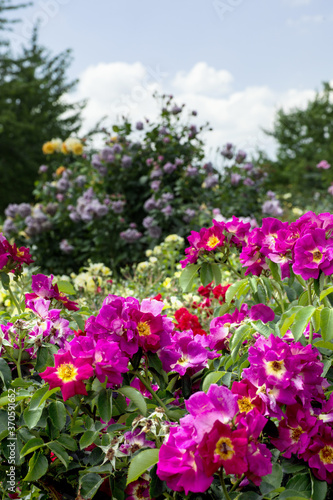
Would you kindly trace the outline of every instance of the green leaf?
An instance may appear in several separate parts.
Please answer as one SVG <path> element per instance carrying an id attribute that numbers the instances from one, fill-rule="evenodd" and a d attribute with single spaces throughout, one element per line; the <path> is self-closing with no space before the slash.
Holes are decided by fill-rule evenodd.
<path id="1" fill-rule="evenodd" d="M 97 406 L 99 413 L 100 416 L 103 421 L 107 423 L 110 421 L 112 414 L 112 407 L 111 402 L 112 394 L 107 390 L 103 389 L 98 395 L 97 400 Z"/>
<path id="2" fill-rule="evenodd" d="M 54 442 L 47 443 L 48 448 L 57 456 L 64 465 L 67 468 L 70 461 L 69 455 L 68 454 L 60 443 L 53 441 Z"/>
<path id="3" fill-rule="evenodd" d="M 295 490 L 289 489 L 287 489 L 283 491 L 278 498 L 280 500 L 304 500 L 304 498 L 308 499 L 310 498 L 301 492 Z"/>
<path id="4" fill-rule="evenodd" d="M 34 451 L 39 448 L 45 444 L 43 440 L 44 439 L 33 437 L 35 438 L 30 439 L 23 447 L 21 450 L 20 455 L 22 457 L 23 457 L 29 453 L 33 452 Z"/>
<path id="5" fill-rule="evenodd" d="M 57 285 L 60 293 L 61 292 L 70 295 L 75 295 L 76 293 L 76 292 L 73 286 L 69 281 L 61 280 L 57 282 Z"/>
<path id="6" fill-rule="evenodd" d="M 281 271 L 280 266 L 269 259 L 267 259 L 267 262 L 271 271 L 273 277 L 275 281 L 280 282 L 281 282 Z"/>
<path id="7" fill-rule="evenodd" d="M 28 481 L 30 482 L 35 481 L 42 477 L 47 471 L 48 467 L 48 463 L 47 459 L 43 454 L 39 452 L 35 452 L 31 459 L 29 461 L 29 469 L 27 474 L 23 479 L 23 481 Z"/>
<path id="8" fill-rule="evenodd" d="M 316 478 L 312 475 L 311 476 L 311 497 L 316 500 L 325 500 L 327 497 L 328 486 L 326 481 L 321 481 Z"/>
<path id="9" fill-rule="evenodd" d="M 6 388 L 8 388 L 12 380 L 12 376 L 11 371 L 6 361 L 2 358 L 0 358 L 0 374 L 1 378 L 3 381 Z"/>
<path id="10" fill-rule="evenodd" d="M 322 348 L 326 349 L 333 350 L 333 343 L 331 342 L 319 341 L 314 342 L 314 344 L 315 348 Z"/>
<path id="11" fill-rule="evenodd" d="M 333 293 L 333 286 L 332 286 L 327 289 L 323 290 L 320 295 L 320 301 L 321 301 L 328 295 L 332 293 Z"/>
<path id="12" fill-rule="evenodd" d="M 28 408 L 24 410 L 23 415 L 25 421 L 29 429 L 31 429 L 35 427 L 40 419 L 42 414 L 42 408 L 34 410 L 29 410 Z"/>
<path id="13" fill-rule="evenodd" d="M 104 481 L 104 478 L 101 478 L 98 474 L 92 473 L 88 473 L 83 476 L 80 480 L 81 491 L 80 492 L 81 496 L 85 499 L 91 499 L 96 493 Z"/>
<path id="14" fill-rule="evenodd" d="M 34 410 L 38 408 L 39 406 L 45 402 L 45 399 L 43 399 L 43 396 L 49 392 L 49 388 L 48 385 L 46 385 L 35 392 L 31 398 L 29 406 L 29 410 Z"/>
<path id="15" fill-rule="evenodd" d="M 304 307 L 296 313 L 293 325 L 292 324 L 291 330 L 293 334 L 295 341 L 298 341 L 303 333 L 304 333 L 305 329 L 316 309 L 313 305 L 309 305 L 305 307 Z"/>
<path id="16" fill-rule="evenodd" d="M 208 392 L 207 391 L 211 385 L 217 383 L 223 376 L 226 372 L 224 371 L 220 372 L 211 372 L 207 374 L 203 381 L 202 385 L 202 389 L 204 392 Z"/>
<path id="17" fill-rule="evenodd" d="M 136 389 L 132 387 L 127 386 L 127 387 L 120 388 L 118 392 L 122 394 L 126 397 L 130 399 L 133 404 L 137 407 L 144 417 L 147 413 L 147 406 L 145 401 L 141 393 Z"/>
<path id="18" fill-rule="evenodd" d="M 84 449 L 89 446 L 97 439 L 99 435 L 98 431 L 87 430 L 80 438 L 79 445 L 81 450 Z"/>
<path id="19" fill-rule="evenodd" d="M 158 462 L 159 450 L 157 449 L 147 449 L 149 450 L 144 450 L 137 455 L 134 456 L 131 461 L 129 466 L 126 485 L 136 480 L 150 467 L 154 465 Z"/>
<path id="20" fill-rule="evenodd" d="M 151 498 L 156 498 L 161 496 L 166 490 L 166 482 L 161 480 L 157 475 L 156 470 L 157 472 L 157 465 L 155 465 L 150 472 L 151 479 L 150 484 L 150 488 L 149 492 Z"/>
<path id="21" fill-rule="evenodd" d="M 73 318 L 76 322 L 78 326 L 81 331 L 84 331 L 85 327 L 85 321 L 80 314 L 74 313 L 72 315 Z"/>
<path id="22" fill-rule="evenodd" d="M 191 291 L 193 286 L 194 280 L 197 275 L 197 273 L 201 266 L 199 265 L 191 264 L 184 269 L 179 279 L 179 283 L 181 288 L 182 288 L 183 292 L 187 292 Z"/>
<path id="23" fill-rule="evenodd" d="M 220 306 L 215 308 L 214 311 L 214 317 L 218 317 L 223 315 L 227 313 L 228 311 L 232 306 L 226 303 L 225 303 Z"/>
<path id="24" fill-rule="evenodd" d="M 297 491 L 307 495 L 310 496 L 311 492 L 311 482 L 309 474 L 297 474 L 291 478 L 288 482 L 285 489 L 289 489 Z"/>
<path id="25" fill-rule="evenodd" d="M 283 313 L 280 320 L 278 324 L 278 326 L 280 330 L 281 336 L 283 336 L 293 323 L 295 316 L 298 311 L 302 309 L 302 307 L 300 306 L 295 306 Z"/>
<path id="26" fill-rule="evenodd" d="M 321 314 L 320 323 L 321 331 L 321 335 L 323 339 L 325 342 L 329 341 L 333 339 L 333 309 L 326 307 L 322 309 Z"/>
<path id="27" fill-rule="evenodd" d="M 260 320 L 255 320 L 257 321 L 251 321 L 251 325 L 255 330 L 263 335 L 264 335 L 267 339 L 272 332 L 272 329 L 270 328 Z"/>
<path id="28" fill-rule="evenodd" d="M 281 485 L 283 474 L 283 472 L 281 466 L 277 464 L 273 464 L 272 471 L 272 473 L 263 477 L 262 480 L 270 484 L 275 488 L 279 488 Z"/>
<path id="29" fill-rule="evenodd" d="M 201 267 L 200 274 L 200 278 L 201 282 L 204 287 L 211 283 L 213 280 L 213 272 L 209 263 L 205 262 L 204 262 Z"/>
<path id="30" fill-rule="evenodd" d="M 60 401 L 55 401 L 50 404 L 48 408 L 50 417 L 54 426 L 58 429 L 60 430 L 65 426 L 66 420 L 66 410 L 64 404 Z"/>
<path id="31" fill-rule="evenodd" d="M 3 286 L 5 290 L 8 290 L 10 281 L 8 274 L 4 272 L 1 272 L 0 275 L 1 281 Z"/>
<path id="32" fill-rule="evenodd" d="M 212 269 L 215 286 L 219 285 L 222 281 L 222 276 L 221 272 L 220 267 L 217 263 L 212 263 L 211 265 L 211 269 Z"/>
<path id="33" fill-rule="evenodd" d="M 57 440 L 62 446 L 72 451 L 76 451 L 77 449 L 77 444 L 76 440 L 72 438 L 66 434 L 61 434 Z"/>
<path id="34" fill-rule="evenodd" d="M 247 324 L 243 325 L 242 325 L 236 329 L 235 333 L 232 336 L 230 342 L 230 350 L 232 350 L 239 342 L 243 341 L 247 333 L 251 328 L 251 326 Z"/>
<path id="35" fill-rule="evenodd" d="M 241 286 L 248 283 L 248 281 L 247 279 L 243 279 L 243 280 L 238 281 L 229 287 L 226 293 L 226 303 L 230 304 L 234 297 L 237 293 Z"/>
<path id="36" fill-rule="evenodd" d="M 309 295 L 307 290 L 306 290 L 304 291 L 303 291 L 298 300 L 298 304 L 301 306 L 305 306 L 309 304 Z"/>

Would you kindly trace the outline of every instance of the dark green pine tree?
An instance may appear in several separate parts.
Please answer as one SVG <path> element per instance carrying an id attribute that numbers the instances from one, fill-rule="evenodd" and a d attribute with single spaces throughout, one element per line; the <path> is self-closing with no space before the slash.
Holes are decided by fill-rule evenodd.
<path id="1" fill-rule="evenodd" d="M 9 50 L 0 57 L 0 171 L 1 175 L 0 192 L 0 213 L 10 203 L 31 202 L 33 188 L 39 166 L 46 160 L 42 152 L 42 143 L 57 137 L 65 139 L 70 135 L 76 135 L 81 125 L 81 113 L 84 103 L 70 103 L 63 98 L 75 87 L 76 81 L 67 82 L 66 73 L 71 60 L 70 50 L 68 50 L 54 57 L 43 47 L 38 44 L 38 35 L 35 29 L 29 46 L 22 48 L 22 52 L 14 56 Z"/>
<path id="2" fill-rule="evenodd" d="M 306 204 L 313 198 L 314 192 L 322 191 L 326 193 L 333 179 L 333 87 L 328 83 L 324 83 L 321 91 L 316 93 L 315 97 L 307 103 L 306 109 L 296 108 L 287 112 L 280 108 L 276 115 L 273 130 L 265 132 L 277 140 L 277 162 L 265 162 L 268 170 L 271 189 L 283 192 L 291 192 L 296 202 L 301 206 Z M 317 169 L 317 164 L 325 159 L 332 167 L 328 170 Z"/>
<path id="3" fill-rule="evenodd" d="M 8 15 L 17 10 L 31 5 L 31 2 L 18 4 L 13 4 L 11 0 L 0 0 L 0 31 L 11 31 L 12 25 L 20 21 L 20 19 L 14 18 L 8 20 Z M 8 41 L 0 39 L 0 45 L 7 45 Z"/>

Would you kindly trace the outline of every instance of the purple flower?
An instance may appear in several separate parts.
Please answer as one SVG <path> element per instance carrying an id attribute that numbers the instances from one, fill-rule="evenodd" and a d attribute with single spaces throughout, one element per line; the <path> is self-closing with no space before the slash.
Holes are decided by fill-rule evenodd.
<path id="1" fill-rule="evenodd" d="M 148 229 L 148 233 L 151 238 L 157 239 L 161 236 L 162 230 L 160 227 L 155 225 L 149 228 Z"/>
<path id="2" fill-rule="evenodd" d="M 120 237 L 125 241 L 128 243 L 133 243 L 142 237 L 142 233 L 141 233 L 135 229 L 130 229 L 130 228 L 120 233 Z"/>
<path id="3" fill-rule="evenodd" d="M 156 192 L 157 191 L 158 191 L 160 187 L 161 181 L 157 180 L 154 181 L 153 180 L 150 186 L 152 190 Z"/>
<path id="4" fill-rule="evenodd" d="M 218 183 L 218 175 L 214 175 L 211 174 L 207 176 L 204 183 L 204 187 L 209 189 L 217 185 Z"/>
<path id="5" fill-rule="evenodd" d="M 132 158 L 130 156 L 126 155 L 125 154 L 122 158 L 122 166 L 125 168 L 129 168 L 131 166 L 132 162 Z"/>
<path id="6" fill-rule="evenodd" d="M 115 144 L 112 149 L 113 154 L 117 154 L 121 153 L 122 149 L 123 149 L 121 145 L 119 144 Z"/>
<path id="7" fill-rule="evenodd" d="M 119 214 L 123 212 L 124 207 L 126 203 L 124 200 L 117 200 L 111 202 L 111 209 L 112 209 L 114 213 Z"/>
<path id="8" fill-rule="evenodd" d="M 187 168 L 185 173 L 187 177 L 196 177 L 198 174 L 198 170 L 197 168 L 190 165 Z"/>
<path id="9" fill-rule="evenodd" d="M 70 244 L 69 243 L 66 239 L 64 239 L 60 242 L 59 246 L 61 251 L 67 254 L 72 252 L 74 250 L 74 246 Z"/>
<path id="10" fill-rule="evenodd" d="M 46 173 L 48 170 L 48 166 L 44 165 L 41 165 L 39 168 L 38 172 L 41 173 Z"/>
<path id="11" fill-rule="evenodd" d="M 163 171 L 168 174 L 169 174 L 173 173 L 176 169 L 176 165 L 173 164 L 169 162 L 167 163 L 163 166 Z"/>
<path id="12" fill-rule="evenodd" d="M 189 222 L 195 217 L 196 213 L 196 211 L 194 209 L 188 208 L 186 209 L 185 209 L 183 218 L 184 222 L 188 223 Z"/>
<path id="13" fill-rule="evenodd" d="M 143 130 L 144 126 L 143 122 L 139 121 L 136 123 L 136 129 L 139 130 Z"/>
<path id="14" fill-rule="evenodd" d="M 161 212 L 167 217 L 170 217 L 172 215 L 173 211 L 173 209 L 171 205 L 168 205 L 162 209 L 161 208 Z"/>
<path id="15" fill-rule="evenodd" d="M 239 184 L 239 183 L 242 178 L 242 176 L 240 174 L 236 173 L 231 173 L 231 184 L 235 186 Z"/>
<path id="16" fill-rule="evenodd" d="M 121 452 L 127 455 L 131 455 L 143 448 L 156 448 L 155 442 L 146 440 L 146 434 L 138 426 L 133 432 L 131 431 L 124 433 L 124 443 L 118 448 Z"/>
<path id="17" fill-rule="evenodd" d="M 310 234 L 306 234 L 297 240 L 294 249 L 294 258 L 293 271 L 297 274 L 301 275 L 303 279 L 318 278 L 320 269 L 326 275 L 331 275 L 333 272 L 333 239 L 327 240 L 326 237 L 326 233 L 324 229 L 317 228 L 312 230 Z"/>
<path id="18" fill-rule="evenodd" d="M 244 179 L 243 184 L 246 186 L 251 187 L 255 185 L 255 182 L 250 178 L 248 177 Z"/>
<path id="19" fill-rule="evenodd" d="M 239 150 L 237 154 L 235 159 L 236 163 L 242 163 L 245 159 L 247 155 L 244 151 L 240 150 Z"/>
<path id="20" fill-rule="evenodd" d="M 317 168 L 320 169 L 325 169 L 325 170 L 330 168 L 332 166 L 325 160 L 323 160 L 317 164 Z"/>
<path id="21" fill-rule="evenodd" d="M 150 216 L 148 216 L 144 218 L 142 222 L 143 227 L 146 227 L 144 228 L 149 229 L 151 227 L 152 227 L 157 224 L 156 220 L 152 217 Z"/>

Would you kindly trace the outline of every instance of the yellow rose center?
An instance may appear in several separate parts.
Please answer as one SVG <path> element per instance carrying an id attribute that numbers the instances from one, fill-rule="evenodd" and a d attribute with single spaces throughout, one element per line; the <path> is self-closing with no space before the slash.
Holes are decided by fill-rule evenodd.
<path id="1" fill-rule="evenodd" d="M 146 322 L 139 322 L 137 326 L 138 332 L 140 337 L 141 336 L 146 336 L 150 335 L 151 331 L 150 330 L 149 324 Z"/>
<path id="2" fill-rule="evenodd" d="M 238 399 L 238 405 L 240 412 L 245 412 L 247 413 L 253 409 L 256 406 L 252 404 L 250 399 L 246 397 L 242 397 L 244 398 Z"/>
<path id="3" fill-rule="evenodd" d="M 64 363 L 58 367 L 57 373 L 59 377 L 60 378 L 65 382 L 67 382 L 75 380 L 77 375 L 77 370 L 73 364 L 69 363 Z"/>
<path id="4" fill-rule="evenodd" d="M 298 427 L 291 430 L 291 438 L 293 441 L 294 442 L 298 442 L 300 437 L 303 433 L 303 430 L 298 425 Z"/>
<path id="5" fill-rule="evenodd" d="M 322 259 L 322 253 L 318 250 L 317 250 L 313 252 L 313 262 L 319 263 Z"/>
<path id="6" fill-rule="evenodd" d="M 20 251 L 18 248 L 16 253 L 17 257 L 24 257 L 24 251 Z"/>
<path id="7" fill-rule="evenodd" d="M 212 249 L 213 248 L 215 248 L 220 242 L 219 238 L 218 238 L 214 235 L 211 235 L 207 241 L 207 246 Z"/>
<path id="8" fill-rule="evenodd" d="M 279 378 L 283 378 L 282 377 L 286 371 L 285 365 L 283 360 L 279 361 L 278 360 L 274 360 L 266 363 L 266 371 L 268 375 L 273 375 Z"/>
<path id="9" fill-rule="evenodd" d="M 333 461 L 333 447 L 326 445 L 328 446 L 326 446 L 320 450 L 319 455 L 319 456 L 321 460 L 324 464 L 332 463 Z"/>
<path id="10" fill-rule="evenodd" d="M 234 448 L 230 439 L 230 438 L 225 437 L 221 437 L 216 444 L 215 453 L 216 454 L 220 455 L 221 459 L 224 460 L 228 460 L 232 458 L 232 457 L 235 453 Z"/>

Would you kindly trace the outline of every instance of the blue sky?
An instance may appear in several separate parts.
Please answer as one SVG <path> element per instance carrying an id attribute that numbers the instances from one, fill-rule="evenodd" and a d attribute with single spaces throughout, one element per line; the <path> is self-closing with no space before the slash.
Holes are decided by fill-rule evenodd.
<path id="1" fill-rule="evenodd" d="M 26 40 L 37 17 L 41 18 L 40 41 L 55 53 L 72 47 L 74 60 L 67 74 L 72 78 L 80 78 L 80 83 L 75 94 L 69 99 L 88 98 L 90 102 L 85 113 L 86 127 L 91 126 L 102 114 L 107 114 L 111 123 L 124 113 L 138 120 L 142 115 L 153 117 L 156 111 L 150 97 L 152 90 L 172 92 L 180 104 L 184 102 L 199 111 L 198 123 L 209 119 L 215 131 L 207 139 L 211 148 L 231 140 L 241 147 L 254 148 L 258 146 L 273 151 L 274 145 L 260 131 L 260 126 L 271 127 L 276 109 L 280 107 L 304 106 L 315 90 L 320 90 L 321 82 L 333 79 L 332 56 L 333 2 L 326 0 L 170 0 L 163 2 L 152 0 L 94 0 L 37 0 L 32 7 L 21 12 L 22 23 L 16 27 L 13 38 L 17 43 Z"/>

